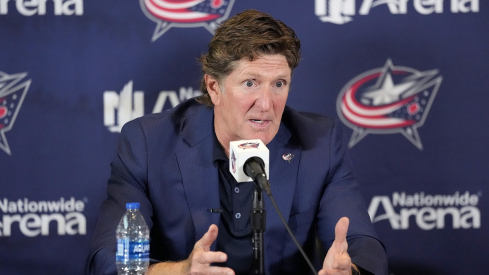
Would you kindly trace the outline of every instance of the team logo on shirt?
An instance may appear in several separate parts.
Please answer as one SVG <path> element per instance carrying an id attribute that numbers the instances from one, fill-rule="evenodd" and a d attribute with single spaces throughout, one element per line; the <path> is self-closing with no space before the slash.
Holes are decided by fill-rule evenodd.
<path id="1" fill-rule="evenodd" d="M 349 147 L 352 147 L 369 134 L 388 134 L 401 133 L 414 145 L 419 149 L 423 148 L 417 129 L 423 125 L 443 78 L 437 69 L 422 72 L 408 67 L 394 66 L 390 58 L 382 68 L 377 68 L 363 73 L 355 77 L 344 86 L 337 99 L 337 110 L 340 120 L 354 131 L 349 142 Z"/>
<path id="2" fill-rule="evenodd" d="M 235 0 L 140 0 L 141 7 L 146 16 L 157 23 L 152 39 L 153 42 L 161 36 L 172 27 L 188 28 L 189 27 L 204 27 L 213 34 L 219 23 L 227 19 Z"/>
<path id="3" fill-rule="evenodd" d="M 10 75 L 0 71 L 0 149 L 1 149 L 10 155 L 11 151 L 6 138 L 5 133 L 12 129 L 16 118 L 22 104 L 31 82 L 31 79 L 23 82 L 20 81 L 27 75 L 27 72 Z"/>
<path id="4" fill-rule="evenodd" d="M 282 160 L 288 161 L 290 163 L 292 159 L 294 156 L 294 155 L 290 153 L 285 153 L 287 154 L 283 154 L 282 158 L 284 159 Z"/>

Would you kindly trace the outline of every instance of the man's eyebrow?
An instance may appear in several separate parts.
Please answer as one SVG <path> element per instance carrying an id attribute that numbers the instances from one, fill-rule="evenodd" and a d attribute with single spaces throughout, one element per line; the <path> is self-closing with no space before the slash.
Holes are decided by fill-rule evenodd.
<path id="1" fill-rule="evenodd" d="M 247 71 L 249 72 L 243 72 L 242 74 L 243 76 L 252 77 L 258 77 L 262 76 L 262 74 L 254 72 L 253 72 Z"/>
<path id="2" fill-rule="evenodd" d="M 263 76 L 262 74 L 251 72 L 246 72 L 241 75 L 245 77 L 250 77 L 255 78 Z M 291 75 L 289 75 L 286 73 L 282 74 L 281 74 L 276 77 L 277 79 L 281 79 L 286 78 L 286 79 L 291 77 Z"/>

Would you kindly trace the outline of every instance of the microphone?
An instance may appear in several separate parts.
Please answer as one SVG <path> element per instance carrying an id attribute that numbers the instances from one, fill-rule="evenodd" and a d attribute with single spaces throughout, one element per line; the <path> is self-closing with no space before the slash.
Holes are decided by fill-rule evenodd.
<path id="1" fill-rule="evenodd" d="M 230 171 L 238 182 L 253 181 L 263 190 L 269 195 L 271 194 L 270 186 L 268 181 L 269 157 L 269 151 L 265 144 L 260 139 L 254 140 L 243 140 L 230 142 Z"/>
<path id="2" fill-rule="evenodd" d="M 229 166 L 229 170 L 237 182 L 247 182 L 254 181 L 259 185 L 261 184 L 255 180 L 259 179 L 262 184 L 270 178 L 268 177 L 269 171 L 269 151 L 265 144 L 259 139 L 253 140 L 243 140 L 230 142 L 229 159 L 230 159 Z M 261 185 L 260 187 L 265 190 Z"/>
<path id="3" fill-rule="evenodd" d="M 244 166 L 244 170 L 245 174 L 251 178 L 266 194 L 270 196 L 271 195 L 271 191 L 269 181 L 267 180 L 267 176 L 265 172 L 264 171 L 264 161 L 259 157 L 251 157 L 245 162 Z"/>

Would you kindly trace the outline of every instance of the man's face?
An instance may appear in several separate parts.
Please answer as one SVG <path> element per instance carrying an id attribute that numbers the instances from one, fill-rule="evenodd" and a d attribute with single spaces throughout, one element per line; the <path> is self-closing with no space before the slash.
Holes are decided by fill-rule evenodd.
<path id="1" fill-rule="evenodd" d="M 220 82 L 206 74 L 207 87 L 214 106 L 214 124 L 216 135 L 222 146 L 228 150 L 230 141 L 256 139 L 260 139 L 267 145 L 274 137 L 278 131 L 288 95 L 291 78 L 291 71 L 284 55 L 262 55 L 251 61 L 245 59 L 238 61 L 233 72 Z"/>

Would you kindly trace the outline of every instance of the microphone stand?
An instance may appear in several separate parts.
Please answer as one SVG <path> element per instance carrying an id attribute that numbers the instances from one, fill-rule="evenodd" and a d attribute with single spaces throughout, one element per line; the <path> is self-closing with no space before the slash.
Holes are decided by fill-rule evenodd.
<path id="1" fill-rule="evenodd" d="M 252 275 L 264 275 L 264 233 L 266 225 L 266 213 L 264 207 L 264 203 L 262 194 L 262 190 L 258 184 L 255 184 L 252 204 L 251 217 L 251 224 L 253 247 L 253 262 Z"/>
<path id="2" fill-rule="evenodd" d="M 244 171 L 246 175 L 252 178 L 255 183 L 254 195 L 251 214 L 251 225 L 253 236 L 254 249 L 253 274 L 257 274 L 264 275 L 264 265 L 263 242 L 263 233 L 265 230 L 265 215 L 264 204 L 262 196 L 262 189 L 269 196 L 270 200 L 286 229 L 292 239 L 313 272 L 316 275 L 318 274 L 288 225 L 280 211 L 271 193 L 270 183 L 267 179 L 266 175 L 263 171 L 263 160 L 258 157 L 252 157 L 245 162 L 244 167 Z"/>

